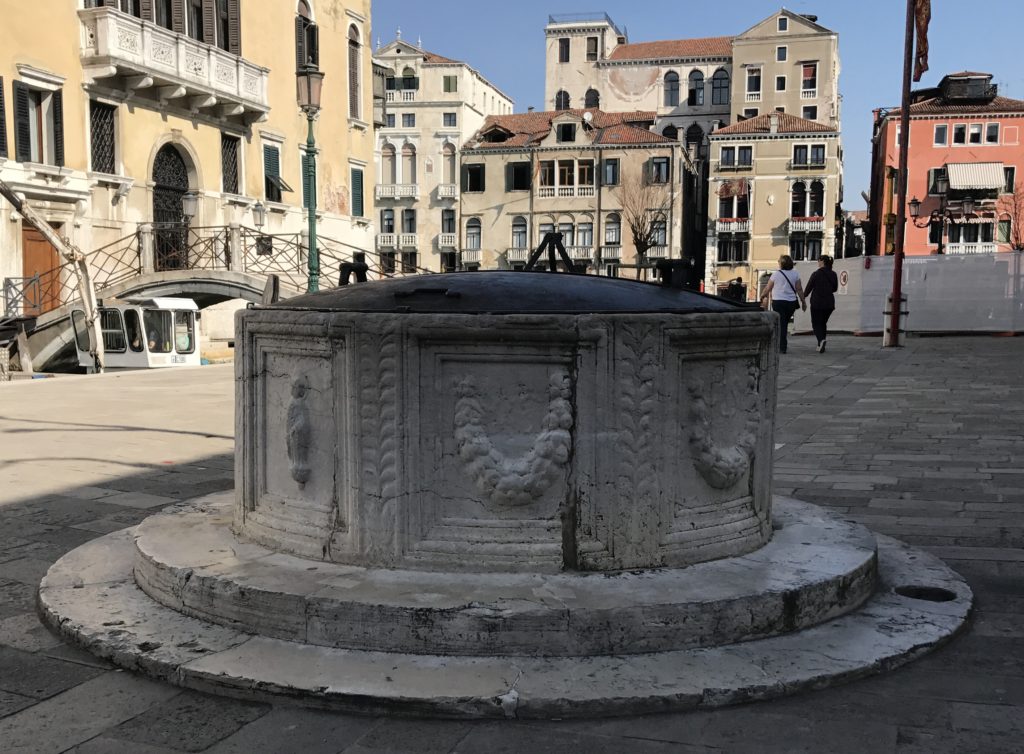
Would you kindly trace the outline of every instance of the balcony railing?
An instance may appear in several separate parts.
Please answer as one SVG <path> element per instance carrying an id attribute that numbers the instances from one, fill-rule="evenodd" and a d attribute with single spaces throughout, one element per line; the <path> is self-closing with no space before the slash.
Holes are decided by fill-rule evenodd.
<path id="1" fill-rule="evenodd" d="M 761 102 L 761 92 L 746 92 L 745 102 Z"/>
<path id="2" fill-rule="evenodd" d="M 528 261 L 531 253 L 531 249 L 523 247 L 513 247 L 506 250 L 506 258 L 509 263 L 517 262 L 521 262 L 523 263 Z"/>
<path id="3" fill-rule="evenodd" d="M 556 188 L 553 186 L 540 186 L 537 193 L 538 198 L 550 198 L 556 196 Z"/>
<path id="4" fill-rule="evenodd" d="M 418 246 L 419 238 L 417 234 L 413 233 L 403 233 L 399 234 L 398 243 L 400 247 L 407 248 L 414 248 Z"/>
<path id="5" fill-rule="evenodd" d="M 720 218 L 716 220 L 716 232 L 720 234 L 725 233 L 750 233 L 750 222 L 749 218 Z"/>
<path id="6" fill-rule="evenodd" d="M 593 246 L 568 246 L 566 250 L 571 259 L 578 260 L 591 260 L 593 257 Z"/>
<path id="7" fill-rule="evenodd" d="M 458 185 L 453 183 L 449 184 L 440 184 L 438 187 L 438 198 L 457 198 L 458 194 Z"/>
<path id="8" fill-rule="evenodd" d="M 456 233 L 440 233 L 437 237 L 437 244 L 439 248 L 448 248 L 452 249 L 457 248 L 458 238 Z"/>
<path id="9" fill-rule="evenodd" d="M 78 10 L 81 27 L 81 57 L 88 80 L 102 82 L 103 86 L 151 100 L 160 106 L 179 106 L 194 113 L 204 112 L 227 118 L 237 117 L 248 123 L 264 119 L 270 108 L 268 94 L 269 70 L 249 62 L 241 57 L 109 7 Z"/>
<path id="10" fill-rule="evenodd" d="M 479 264 L 482 260 L 482 252 L 480 249 L 462 250 L 462 260 L 463 264 Z"/>
<path id="11" fill-rule="evenodd" d="M 419 198 L 419 188 L 417 184 L 378 184 L 376 187 L 376 196 L 378 199 L 383 198 Z"/>
<path id="12" fill-rule="evenodd" d="M 715 169 L 721 172 L 736 171 L 749 171 L 753 169 L 752 163 L 738 163 L 734 162 L 730 163 L 719 161 L 715 163 Z"/>
<path id="13" fill-rule="evenodd" d="M 806 218 L 790 218 L 789 223 L 789 232 L 823 232 L 825 229 L 825 222 L 824 218 L 818 217 L 808 217 Z"/>
<path id="14" fill-rule="evenodd" d="M 802 162 L 790 160 L 788 166 L 790 170 L 807 170 L 814 169 L 821 170 L 826 167 L 826 161 L 804 161 Z"/>
<path id="15" fill-rule="evenodd" d="M 582 197 L 591 197 L 595 196 L 596 190 L 593 185 L 582 185 L 577 187 L 577 196 Z"/>
<path id="16" fill-rule="evenodd" d="M 571 197 L 575 196 L 575 186 L 558 186 L 557 189 L 557 197 Z"/>
<path id="17" fill-rule="evenodd" d="M 601 247 L 601 253 L 602 259 L 606 261 L 619 260 L 621 259 L 621 245 L 605 245 Z"/>
<path id="18" fill-rule="evenodd" d="M 945 254 L 985 254 L 996 253 L 997 249 L 997 244 L 993 243 L 951 243 L 944 247 Z"/>
<path id="19" fill-rule="evenodd" d="M 383 248 L 396 248 L 397 235 L 393 233 L 383 233 L 376 236 L 376 245 L 378 249 Z"/>
<path id="20" fill-rule="evenodd" d="M 668 246 L 660 245 L 658 246 L 654 246 L 648 249 L 647 253 L 647 257 L 653 259 L 662 259 L 668 257 Z"/>
<path id="21" fill-rule="evenodd" d="M 816 88 L 806 88 L 801 90 L 801 99 L 813 99 L 817 98 L 817 92 Z"/>
<path id="22" fill-rule="evenodd" d="M 387 102 L 412 102 L 416 101 L 416 90 L 391 90 L 386 92 L 385 98 Z"/>

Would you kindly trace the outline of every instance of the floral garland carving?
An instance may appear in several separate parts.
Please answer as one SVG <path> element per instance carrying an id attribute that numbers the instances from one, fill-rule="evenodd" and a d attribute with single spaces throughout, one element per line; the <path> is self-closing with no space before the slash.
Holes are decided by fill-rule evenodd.
<path id="1" fill-rule="evenodd" d="M 751 402 L 744 410 L 747 419 L 734 445 L 720 446 L 713 441 L 711 429 L 711 410 L 706 400 L 706 386 L 691 381 L 688 385 L 691 429 L 689 443 L 694 466 L 708 484 L 715 489 L 728 489 L 736 485 L 751 468 L 755 453 L 758 430 L 761 418 L 758 406 L 758 388 L 759 372 L 756 365 L 752 364 L 748 367 L 746 383 L 746 395 L 750 396 Z"/>
<path id="2" fill-rule="evenodd" d="M 655 327 L 623 325 L 620 332 L 622 348 L 619 386 L 619 403 L 620 431 L 618 445 L 620 464 L 620 484 L 625 483 L 621 491 L 625 498 L 648 499 L 654 494 L 655 478 L 652 427 L 652 418 L 656 407 L 655 382 L 658 371 L 658 354 L 659 332 Z"/>
<path id="3" fill-rule="evenodd" d="M 563 371 L 551 375 L 548 391 L 549 397 L 548 409 L 542 423 L 542 430 L 527 453 L 519 458 L 507 458 L 495 448 L 482 423 L 484 413 L 473 377 L 467 376 L 458 381 L 456 387 L 458 397 L 454 413 L 455 436 L 459 458 L 479 489 L 494 505 L 506 507 L 522 506 L 534 502 L 559 479 L 571 456 L 574 419 L 571 403 L 571 382 L 568 374 Z"/>

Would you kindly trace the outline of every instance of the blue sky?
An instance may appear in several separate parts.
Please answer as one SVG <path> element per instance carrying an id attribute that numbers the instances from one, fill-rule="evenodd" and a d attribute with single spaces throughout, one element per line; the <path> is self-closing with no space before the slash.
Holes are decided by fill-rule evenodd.
<path id="1" fill-rule="evenodd" d="M 544 91 L 544 27 L 549 13 L 606 11 L 618 25 L 627 27 L 631 42 L 737 34 L 778 10 L 781 4 L 770 0 L 692 1 L 642 0 L 584 0 L 574 3 L 526 0 L 492 2 L 444 0 L 372 0 L 373 39 L 387 44 L 400 26 L 403 38 L 415 43 L 421 37 L 424 49 L 469 63 L 515 100 L 515 112 L 525 112 L 530 105 L 542 110 Z M 843 99 L 842 121 L 845 156 L 846 209 L 864 208 L 860 193 L 868 188 L 872 108 L 899 104 L 905 5 L 897 0 L 793 0 L 784 6 L 796 12 L 816 14 L 823 25 L 839 33 L 842 68 L 840 86 Z M 1002 95 L 1024 99 L 1024 67 L 1021 63 L 1021 29 L 1024 22 L 1024 3 L 1013 0 L 991 0 L 985 4 L 951 0 L 933 0 L 930 69 L 920 85 L 934 85 L 945 71 L 975 70 L 992 72 Z"/>

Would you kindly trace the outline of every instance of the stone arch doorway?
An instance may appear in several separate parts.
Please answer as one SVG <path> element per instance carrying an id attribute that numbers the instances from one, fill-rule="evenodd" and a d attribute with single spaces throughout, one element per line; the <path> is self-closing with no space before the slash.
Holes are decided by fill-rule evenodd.
<path id="1" fill-rule="evenodd" d="M 189 188 L 189 171 L 184 156 L 173 144 L 166 144 L 157 152 L 153 166 L 153 210 L 155 266 L 156 271 L 187 269 L 187 221 L 183 209 L 183 199 Z"/>

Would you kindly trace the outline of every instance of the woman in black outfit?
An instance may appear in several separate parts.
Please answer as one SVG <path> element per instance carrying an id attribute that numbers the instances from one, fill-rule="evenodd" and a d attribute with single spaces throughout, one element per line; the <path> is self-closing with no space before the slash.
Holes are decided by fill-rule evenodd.
<path id="1" fill-rule="evenodd" d="M 819 267 L 811 275 L 805 287 L 805 293 L 810 301 L 810 309 L 812 328 L 817 340 L 817 349 L 820 354 L 826 350 L 827 322 L 835 308 L 835 299 L 834 294 L 838 289 L 838 275 L 832 270 L 833 260 L 830 256 L 822 256 L 819 260 Z"/>

